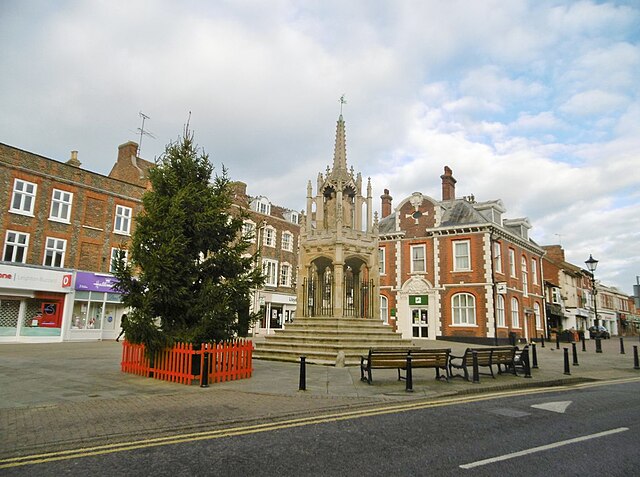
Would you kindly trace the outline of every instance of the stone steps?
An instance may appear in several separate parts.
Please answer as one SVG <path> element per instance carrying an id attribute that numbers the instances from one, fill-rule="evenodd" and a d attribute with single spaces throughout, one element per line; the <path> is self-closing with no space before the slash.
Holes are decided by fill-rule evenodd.
<path id="1" fill-rule="evenodd" d="M 266 335 L 263 342 L 257 342 L 253 357 L 259 359 L 295 362 L 299 362 L 301 356 L 305 356 L 307 363 L 329 365 L 359 365 L 361 356 L 366 354 L 370 348 L 399 347 L 411 347 L 411 341 L 403 339 L 400 334 L 395 332 L 388 326 L 377 320 L 338 318 L 322 318 L 296 319 L 295 323 L 287 324 L 285 329 L 275 331 L 274 335 Z"/>

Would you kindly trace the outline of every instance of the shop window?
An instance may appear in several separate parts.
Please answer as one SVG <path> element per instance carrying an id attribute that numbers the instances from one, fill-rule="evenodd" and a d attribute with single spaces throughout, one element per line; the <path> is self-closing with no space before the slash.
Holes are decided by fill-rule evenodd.
<path id="1" fill-rule="evenodd" d="M 43 265 L 45 266 L 63 268 L 67 241 L 62 239 L 47 237 L 46 240 L 45 252 Z"/>
<path id="2" fill-rule="evenodd" d="M 29 241 L 29 234 L 8 230 L 6 234 L 4 251 L 3 252 L 3 260 L 8 262 L 25 263 Z"/>
<path id="3" fill-rule="evenodd" d="M 132 214 L 132 209 L 121 205 L 117 205 L 116 209 L 114 227 L 114 232 L 120 234 L 129 235 L 130 233 L 131 222 Z"/>
<path id="4" fill-rule="evenodd" d="M 12 212 L 20 214 L 33 216 L 37 188 L 36 184 L 19 179 L 15 179 L 13 193 L 10 210 Z"/>
<path id="5" fill-rule="evenodd" d="M 100 292 L 96 292 L 76 291 L 71 323 L 71 329 L 80 329 L 97 330 L 102 329 L 103 324 L 105 299 L 107 294 Z"/>
<path id="6" fill-rule="evenodd" d="M 53 189 L 52 196 L 50 214 L 49 219 L 55 221 L 66 223 L 70 223 L 70 217 L 73 195 L 72 193 L 56 189 Z"/>
<path id="7" fill-rule="evenodd" d="M 453 325 L 476 325 L 475 306 L 475 297 L 468 293 L 458 293 L 452 297 Z"/>
<path id="8" fill-rule="evenodd" d="M 15 336 L 17 326 L 19 318 L 20 304 L 20 300 L 14 300 L 0 299 L 0 336 Z"/>

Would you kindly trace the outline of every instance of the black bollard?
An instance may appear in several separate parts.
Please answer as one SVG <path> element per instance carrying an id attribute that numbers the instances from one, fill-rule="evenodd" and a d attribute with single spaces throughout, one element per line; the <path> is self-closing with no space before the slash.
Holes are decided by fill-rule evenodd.
<path id="1" fill-rule="evenodd" d="M 598 353 L 602 353 L 602 349 L 601 338 L 597 337 L 595 339 L 595 348 L 596 348 L 595 352 Z"/>
<path id="2" fill-rule="evenodd" d="M 531 373 L 531 368 L 529 358 L 529 352 L 527 347 L 525 346 L 523 350 L 522 360 L 525 373 L 525 378 L 532 378 Z M 534 348 L 535 350 L 535 346 L 534 344 Z"/>
<path id="3" fill-rule="evenodd" d="M 585 352 L 586 352 L 586 342 L 584 334 L 582 334 L 581 339 L 582 347 L 582 351 Z"/>
<path id="4" fill-rule="evenodd" d="M 544 348 L 545 346 L 545 339 L 544 335 L 545 334 L 541 335 L 541 347 Z"/>
<path id="5" fill-rule="evenodd" d="M 563 348 L 564 350 L 564 374 L 566 375 L 570 375 L 569 360 L 569 352 L 568 348 Z"/>
<path id="6" fill-rule="evenodd" d="M 203 365 L 201 370 L 200 383 L 201 381 L 200 387 L 205 388 L 209 387 L 209 382 L 208 384 L 209 378 L 209 353 L 205 348 L 203 359 Z"/>
<path id="7" fill-rule="evenodd" d="M 299 390 L 304 391 L 306 390 L 306 357 L 301 355 L 300 360 L 300 367 L 299 386 Z"/>
<path id="8" fill-rule="evenodd" d="M 530 366 L 534 369 L 538 369 L 537 355 L 536 344 L 534 343 L 532 343 L 532 366 Z"/>
<path id="9" fill-rule="evenodd" d="M 623 337 L 621 337 L 619 338 L 620 344 L 620 354 L 625 354 L 624 343 Z"/>
<path id="10" fill-rule="evenodd" d="M 560 335 L 557 331 L 556 334 L 556 349 L 560 349 Z"/>
<path id="11" fill-rule="evenodd" d="M 634 351 L 634 369 L 638 370 L 639 368 L 640 370 L 640 364 L 638 356 L 638 348 L 635 344 L 633 347 Z"/>
<path id="12" fill-rule="evenodd" d="M 472 350 L 472 359 L 473 379 L 473 383 L 475 384 L 479 384 L 479 370 L 477 352 L 476 350 Z"/>
<path id="13" fill-rule="evenodd" d="M 413 392 L 412 375 L 412 358 L 410 354 L 408 354 L 406 360 L 406 391 L 409 392 Z"/>
<path id="14" fill-rule="evenodd" d="M 578 366 L 579 365 L 578 361 L 578 357 L 576 344 L 574 341 L 572 344 L 572 350 L 573 364 L 574 366 Z"/>

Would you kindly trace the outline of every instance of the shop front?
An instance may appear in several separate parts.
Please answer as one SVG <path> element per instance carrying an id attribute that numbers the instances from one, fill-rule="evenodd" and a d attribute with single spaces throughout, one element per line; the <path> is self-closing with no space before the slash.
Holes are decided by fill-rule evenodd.
<path id="1" fill-rule="evenodd" d="M 266 292 L 258 292 L 258 303 L 261 310 L 261 317 L 254 330 L 255 334 L 270 334 L 272 330 L 284 328 L 287 323 L 293 323 L 297 300 L 296 295 L 272 293 Z"/>
<path id="2" fill-rule="evenodd" d="M 121 302 L 121 294 L 113 288 L 117 280 L 111 275 L 86 272 L 76 272 L 75 288 L 72 311 L 65 330 L 65 341 L 116 339 L 120 331 L 120 322 L 125 309 Z"/>
<path id="3" fill-rule="evenodd" d="M 61 271 L 29 266 L 9 265 L 0 265 L 0 342 L 57 342 L 62 341 L 62 329 L 65 312 L 70 306 L 71 298 L 73 275 L 71 271 Z"/>

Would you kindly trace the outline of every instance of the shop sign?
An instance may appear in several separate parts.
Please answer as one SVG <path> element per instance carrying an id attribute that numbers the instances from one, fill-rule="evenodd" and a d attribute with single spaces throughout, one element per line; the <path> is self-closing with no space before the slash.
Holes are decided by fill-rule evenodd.
<path id="1" fill-rule="evenodd" d="M 507 283 L 505 282 L 497 282 L 496 285 L 496 290 L 498 294 L 502 295 L 506 295 L 507 293 Z"/>
<path id="2" fill-rule="evenodd" d="M 290 304 L 296 305 L 295 304 L 297 303 L 297 299 L 296 295 L 289 295 L 273 293 L 268 298 L 268 300 L 273 303 Z"/>
<path id="3" fill-rule="evenodd" d="M 70 288 L 72 280 L 72 276 L 69 272 L 35 268 L 6 265 L 0 265 L 0 288 L 40 291 L 61 292 L 68 292 Z"/>
<path id="4" fill-rule="evenodd" d="M 423 306 L 428 305 L 428 295 L 409 295 L 409 305 L 412 306 Z"/>
<path id="5" fill-rule="evenodd" d="M 112 288 L 117 282 L 116 277 L 109 275 L 86 272 L 77 272 L 76 277 L 76 283 L 75 290 L 92 291 L 114 293 L 120 293 Z"/>

